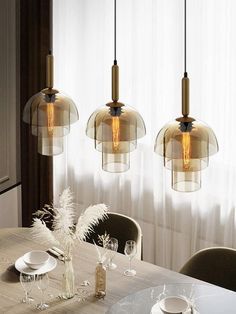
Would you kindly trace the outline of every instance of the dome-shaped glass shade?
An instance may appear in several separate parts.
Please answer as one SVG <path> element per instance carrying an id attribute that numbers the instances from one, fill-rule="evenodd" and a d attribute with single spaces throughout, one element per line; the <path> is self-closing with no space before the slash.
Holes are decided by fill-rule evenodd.
<path id="1" fill-rule="evenodd" d="M 77 121 L 79 118 L 78 112 L 75 103 L 68 97 L 58 92 L 51 94 L 45 93 L 42 91 L 30 98 L 26 105 L 24 109 L 23 116 L 23 121 L 31 125 L 34 132 L 33 134 L 37 135 L 34 127 L 47 127 L 52 130 L 54 128 L 57 136 L 62 136 L 67 134 L 69 129 L 65 128 L 63 130 L 64 134 L 57 134 L 57 132 L 62 132 L 62 129 L 56 127 L 67 126 Z"/>
<path id="2" fill-rule="evenodd" d="M 157 135 L 154 151 L 164 157 L 164 166 L 167 168 L 172 170 L 172 188 L 177 191 L 182 192 L 191 192 L 199 190 L 201 186 L 201 170 L 207 167 L 209 162 L 209 156 L 218 152 L 218 145 L 216 137 L 213 131 L 210 127 L 203 123 L 187 117 L 186 118 L 182 117 L 164 126 Z"/>
<path id="3" fill-rule="evenodd" d="M 76 106 L 72 100 L 66 96 L 51 88 L 48 88 L 31 97 L 24 108 L 23 117 L 23 121 L 30 124 L 32 134 L 38 137 L 38 152 L 43 155 L 50 156 L 57 155 L 63 152 L 64 136 L 70 132 L 70 125 L 79 119 L 78 112 Z"/>
<path id="4" fill-rule="evenodd" d="M 216 137 L 213 131 L 210 127 L 203 123 L 190 118 L 185 118 L 191 120 L 185 123 L 184 118 L 180 118 L 181 122 L 176 120 L 164 126 L 157 135 L 155 145 L 155 152 L 165 157 L 164 158 L 165 167 L 178 171 L 189 171 L 189 172 L 201 170 L 208 166 L 208 157 L 218 152 L 218 145 Z"/>
<path id="5" fill-rule="evenodd" d="M 99 151 L 109 154 L 122 154 L 130 152 L 136 149 L 137 139 L 143 137 L 146 132 L 145 125 L 143 120 L 139 113 L 130 107 L 126 106 L 118 107 L 105 106 L 95 111 L 90 117 L 87 124 L 86 132 L 87 136 L 95 140 L 95 148 Z"/>

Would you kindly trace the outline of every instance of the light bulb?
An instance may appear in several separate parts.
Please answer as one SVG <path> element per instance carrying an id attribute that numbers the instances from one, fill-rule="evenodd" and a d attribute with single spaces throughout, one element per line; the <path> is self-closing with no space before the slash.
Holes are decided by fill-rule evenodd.
<path id="1" fill-rule="evenodd" d="M 113 118 L 112 116 L 112 146 L 113 152 L 118 152 L 120 147 L 120 120 L 118 116 L 114 116 Z"/>
<path id="2" fill-rule="evenodd" d="M 190 162 L 191 148 L 190 133 L 188 132 L 183 132 L 182 135 L 182 143 L 183 161 L 183 169 L 185 170 L 189 170 L 190 168 Z"/>
<path id="3" fill-rule="evenodd" d="M 52 103 L 48 103 L 47 106 L 47 128 L 48 134 L 49 136 L 53 136 L 54 130 L 54 104 Z"/>

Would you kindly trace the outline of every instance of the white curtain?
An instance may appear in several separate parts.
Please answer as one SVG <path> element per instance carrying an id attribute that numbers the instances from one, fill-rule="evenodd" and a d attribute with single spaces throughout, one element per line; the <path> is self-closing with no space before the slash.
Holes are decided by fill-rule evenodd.
<path id="1" fill-rule="evenodd" d="M 183 0 L 117 0 L 117 57 L 120 68 L 120 100 L 136 108 L 146 121 L 147 135 L 139 141 L 138 149 L 131 153 L 131 167 L 128 172 L 121 174 L 106 173 L 101 170 L 101 154 L 94 149 L 93 141 L 85 136 L 86 123 L 90 115 L 95 109 L 111 100 L 111 68 L 113 61 L 113 0 L 55 0 L 54 5 L 54 44 L 55 66 L 55 86 L 70 95 L 77 104 L 80 115 L 80 121 L 73 125 L 65 144 L 65 153 L 54 158 L 54 180 L 55 200 L 62 189 L 69 185 L 75 193 L 75 200 L 83 207 L 99 202 L 104 202 L 109 206 L 111 211 L 121 212 L 137 219 L 142 227 L 144 236 L 144 259 L 177 271 L 193 253 L 202 248 L 215 245 L 236 247 L 235 216 L 236 190 L 236 168 L 235 164 L 236 146 L 236 20 L 236 0 L 187 0 L 187 66 L 190 79 L 190 111 L 192 116 L 208 123 L 216 133 L 220 149 L 219 153 L 211 158 L 209 167 L 202 172 L 202 189 L 194 193 L 178 193 L 171 189 L 170 172 L 164 169 L 161 157 L 154 153 L 153 148 L 156 135 L 164 124 L 181 114 L 181 80 L 183 73 Z"/>

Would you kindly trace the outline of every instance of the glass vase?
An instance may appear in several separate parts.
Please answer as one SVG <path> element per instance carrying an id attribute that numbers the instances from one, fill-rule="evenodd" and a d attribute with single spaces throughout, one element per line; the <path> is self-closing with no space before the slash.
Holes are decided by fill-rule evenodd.
<path id="1" fill-rule="evenodd" d="M 99 262 L 95 270 L 95 297 L 100 298 L 104 298 L 106 294 L 106 269 L 103 264 L 102 262 Z"/>
<path id="2" fill-rule="evenodd" d="M 65 270 L 63 276 L 63 289 L 62 298 L 65 299 L 69 299 L 74 297 L 75 293 L 75 281 L 74 270 L 71 256 L 65 256 L 64 260 Z"/>

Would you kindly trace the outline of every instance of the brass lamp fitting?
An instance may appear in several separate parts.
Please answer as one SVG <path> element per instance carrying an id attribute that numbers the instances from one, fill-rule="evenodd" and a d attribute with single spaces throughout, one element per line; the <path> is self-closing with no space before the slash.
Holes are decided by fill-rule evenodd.
<path id="1" fill-rule="evenodd" d="M 189 114 L 189 78 L 186 76 L 185 75 L 182 79 L 182 113 L 184 117 L 187 117 Z"/>
<path id="2" fill-rule="evenodd" d="M 117 102 L 119 99 L 119 68 L 117 64 L 114 64 L 112 67 L 112 98 L 113 102 Z"/>
<path id="3" fill-rule="evenodd" d="M 53 55 L 49 54 L 48 56 L 47 54 L 46 61 L 46 87 L 50 89 L 54 88 L 53 87 L 54 79 L 53 74 L 54 76 L 54 71 L 53 67 L 54 59 Z"/>

